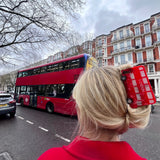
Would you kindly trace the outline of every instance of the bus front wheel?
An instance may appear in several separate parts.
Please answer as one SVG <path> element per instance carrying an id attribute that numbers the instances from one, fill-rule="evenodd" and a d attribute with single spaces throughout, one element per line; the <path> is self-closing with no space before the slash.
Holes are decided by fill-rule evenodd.
<path id="1" fill-rule="evenodd" d="M 46 106 L 46 109 L 48 113 L 53 113 L 54 111 L 54 107 L 52 103 L 48 103 Z"/>

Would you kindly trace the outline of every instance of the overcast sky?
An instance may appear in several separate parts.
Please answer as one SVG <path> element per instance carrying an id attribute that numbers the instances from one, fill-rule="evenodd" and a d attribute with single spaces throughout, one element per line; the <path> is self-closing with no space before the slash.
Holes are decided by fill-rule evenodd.
<path id="1" fill-rule="evenodd" d="M 146 19 L 150 18 L 150 16 L 158 12 L 160 12 L 160 0 L 86 0 L 86 5 L 79 16 L 78 20 L 74 21 L 74 26 L 76 30 L 82 33 L 88 33 L 88 32 L 92 33 L 96 36 L 102 34 L 108 34 L 113 30 L 124 25 L 126 25 L 132 23 L 137 23 Z"/>
<path id="2" fill-rule="evenodd" d="M 72 23 L 74 29 L 81 34 L 89 33 L 93 34 L 93 38 L 101 34 L 108 34 L 111 32 L 110 31 L 114 30 L 119 27 L 132 23 L 134 24 L 144 20 L 150 18 L 150 16 L 156 13 L 160 12 L 160 0 L 86 0 L 86 4 L 81 11 L 81 14 L 78 15 L 78 19 L 74 20 Z M 13 66 L 9 67 L 0 67 L 0 74 L 3 74 L 5 70 L 7 72 L 14 69 L 14 67 Z M 57 53 L 56 52 L 57 48 L 53 48 L 55 49 L 52 53 L 52 49 L 49 53 L 48 50 L 46 54 L 45 53 L 45 58 L 51 54 Z"/>

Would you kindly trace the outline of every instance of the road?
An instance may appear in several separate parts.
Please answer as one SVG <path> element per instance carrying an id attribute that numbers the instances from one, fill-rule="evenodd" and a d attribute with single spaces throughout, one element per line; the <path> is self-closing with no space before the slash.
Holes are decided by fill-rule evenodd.
<path id="1" fill-rule="evenodd" d="M 50 148 L 55 147 L 59 147 L 63 145 L 67 145 L 74 137 L 76 133 L 74 134 L 77 123 L 77 118 L 72 118 L 68 116 L 64 116 L 59 114 L 48 114 L 47 112 L 27 107 L 18 106 L 16 116 L 15 118 L 11 119 L 5 116 L 0 118 L 0 160 L 35 160 L 45 151 Z M 128 132 L 121 136 L 121 139 L 126 141 L 131 144 L 134 149 L 137 153 L 143 157 L 147 158 L 149 160 L 160 160 L 160 106 L 157 106 L 154 114 L 151 114 L 151 120 L 149 126 L 144 130 L 132 129 Z"/>
<path id="2" fill-rule="evenodd" d="M 77 122 L 76 118 L 72 118 L 67 116 L 63 116 L 58 114 L 50 114 L 46 112 L 38 110 L 31 108 L 18 106 L 17 109 L 16 117 L 12 119 L 5 117 L 1 117 L 0 122 L 0 153 L 2 153 L 7 152 L 13 160 L 36 160 L 43 152 L 52 147 L 58 147 L 60 146 L 69 144 L 70 141 Z"/>

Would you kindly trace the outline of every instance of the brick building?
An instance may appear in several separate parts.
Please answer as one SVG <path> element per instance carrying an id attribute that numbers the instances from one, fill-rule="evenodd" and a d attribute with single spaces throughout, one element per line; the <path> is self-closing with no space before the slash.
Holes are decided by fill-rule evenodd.
<path id="1" fill-rule="evenodd" d="M 134 65 L 144 65 L 148 74 L 151 84 L 154 90 L 156 96 L 160 97 L 160 13 L 159 13 L 152 15 L 150 18 L 138 23 L 126 25 L 116 29 L 116 30 L 111 31 L 109 35 L 107 35 L 107 58 L 105 54 L 104 53 L 102 57 L 103 61 L 104 62 L 106 58 L 107 60 L 108 61 L 102 64 L 105 65 L 113 65 L 117 66 L 123 64 L 130 63 Z"/>

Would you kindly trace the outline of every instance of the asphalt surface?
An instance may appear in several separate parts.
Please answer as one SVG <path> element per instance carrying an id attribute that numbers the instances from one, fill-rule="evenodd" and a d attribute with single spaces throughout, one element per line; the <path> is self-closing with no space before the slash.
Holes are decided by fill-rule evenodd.
<path id="1" fill-rule="evenodd" d="M 8 117 L 4 116 L 0 118 L 0 154 L 7 153 L 8 153 L 12 160 L 35 160 L 44 152 L 48 149 L 54 147 L 59 147 L 63 145 L 68 145 L 71 140 L 73 133 L 74 130 L 77 123 L 77 119 L 76 118 L 72 118 L 68 116 L 64 116 L 59 114 L 50 114 L 44 111 L 37 110 L 32 108 L 18 106 L 17 109 L 16 117 L 11 119 Z M 9 160 L 7 159 L 2 159 L 5 160 Z"/>
<path id="2" fill-rule="evenodd" d="M 0 160 L 35 160 L 45 151 L 50 148 L 55 147 L 60 147 L 63 145 L 68 145 L 73 138 L 76 134 L 75 130 L 77 123 L 77 119 L 69 116 L 65 116 L 58 114 L 50 114 L 44 111 L 39 110 L 27 107 L 18 106 L 17 109 L 16 117 L 11 119 L 7 116 L 0 117 Z M 128 132 L 121 136 L 121 139 L 126 141 L 131 144 L 131 145 L 137 153 L 143 157 L 147 158 L 149 160 L 160 160 L 160 105 L 155 108 L 155 113 L 151 114 L 151 120 L 149 126 L 144 130 L 132 129 L 128 131 Z"/>

